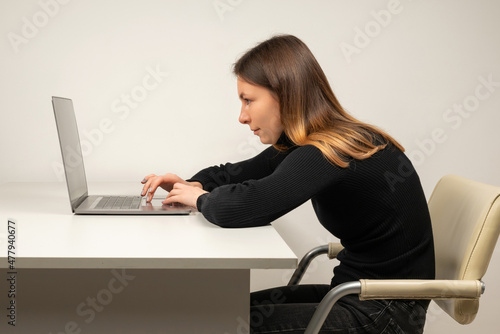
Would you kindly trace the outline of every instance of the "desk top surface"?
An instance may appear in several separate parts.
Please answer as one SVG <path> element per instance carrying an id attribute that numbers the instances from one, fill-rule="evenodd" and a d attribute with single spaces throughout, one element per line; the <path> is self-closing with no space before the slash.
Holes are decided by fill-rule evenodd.
<path id="1" fill-rule="evenodd" d="M 295 268 L 298 259 L 271 225 L 257 228 L 227 229 L 221 228 L 210 223 L 198 212 L 187 216 L 92 216 L 72 215 L 65 183 L 7 183 L 0 186 L 0 268 L 8 268 L 7 250 L 9 243 L 7 222 L 11 218 L 15 223 L 15 259 L 16 268 L 79 268 L 198 269 L 246 269 Z M 136 195 L 141 185 L 128 183 L 97 183 L 89 185 L 89 194 L 113 194 Z"/>

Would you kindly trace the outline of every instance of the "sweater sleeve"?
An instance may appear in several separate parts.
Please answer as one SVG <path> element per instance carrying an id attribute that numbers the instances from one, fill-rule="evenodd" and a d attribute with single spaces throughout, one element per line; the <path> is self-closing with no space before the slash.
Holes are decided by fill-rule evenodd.
<path id="1" fill-rule="evenodd" d="M 260 179 L 271 174 L 286 156 L 286 152 L 279 151 L 271 146 L 266 149 L 256 156 L 250 159 L 236 163 L 228 163 L 206 168 L 200 171 L 186 181 L 195 181 L 199 182 L 203 185 L 203 189 L 209 192 L 220 186 L 225 185 L 239 183 L 252 179 Z"/>
<path id="2" fill-rule="evenodd" d="M 344 173 L 344 169 L 331 164 L 315 146 L 302 146 L 288 154 L 272 173 L 260 179 L 250 179 L 239 183 L 222 185 L 216 188 L 210 193 L 205 194 L 199 197 L 197 203 L 198 210 L 211 222 L 222 227 L 249 227 L 266 225 L 302 204 L 321 191 L 339 181 Z"/>

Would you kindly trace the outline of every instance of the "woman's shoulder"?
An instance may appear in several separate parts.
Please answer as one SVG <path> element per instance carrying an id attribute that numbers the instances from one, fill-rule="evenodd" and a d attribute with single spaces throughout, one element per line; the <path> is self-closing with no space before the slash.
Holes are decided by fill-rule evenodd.
<path id="1" fill-rule="evenodd" d="M 336 172 L 344 170 L 344 169 L 330 162 L 328 158 L 324 155 L 321 149 L 311 144 L 307 144 L 309 145 L 297 146 L 290 149 L 284 162 L 292 164 L 296 164 L 302 166 L 312 168 L 321 169 L 325 171 L 336 171 Z"/>

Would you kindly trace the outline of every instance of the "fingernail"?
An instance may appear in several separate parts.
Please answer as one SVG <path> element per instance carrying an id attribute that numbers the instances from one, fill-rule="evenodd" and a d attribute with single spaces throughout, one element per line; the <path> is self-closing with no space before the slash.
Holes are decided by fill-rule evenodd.
<path id="1" fill-rule="evenodd" d="M 144 183 L 147 182 L 147 181 L 148 180 L 144 179 L 140 182 Z"/>

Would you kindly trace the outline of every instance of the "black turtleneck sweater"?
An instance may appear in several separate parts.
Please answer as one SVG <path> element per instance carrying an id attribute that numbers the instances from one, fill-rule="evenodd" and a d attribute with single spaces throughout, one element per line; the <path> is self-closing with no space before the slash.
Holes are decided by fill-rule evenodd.
<path id="1" fill-rule="evenodd" d="M 266 225 L 297 207 L 310 199 L 320 223 L 342 242 L 344 249 L 338 256 L 340 263 L 334 270 L 333 285 L 362 278 L 401 278 L 434 279 L 434 252 L 432 231 L 427 204 L 418 175 L 405 155 L 398 149 L 390 145 L 365 160 L 352 160 L 348 168 L 341 168 L 330 163 L 316 147 L 308 145 L 279 151 L 271 146 L 252 159 L 233 164 L 229 163 L 204 169 L 190 179 L 201 183 L 208 192 L 198 198 L 197 207 L 207 220 L 222 227 L 250 227 Z"/>

